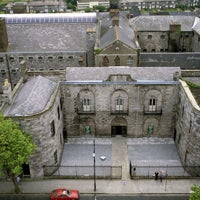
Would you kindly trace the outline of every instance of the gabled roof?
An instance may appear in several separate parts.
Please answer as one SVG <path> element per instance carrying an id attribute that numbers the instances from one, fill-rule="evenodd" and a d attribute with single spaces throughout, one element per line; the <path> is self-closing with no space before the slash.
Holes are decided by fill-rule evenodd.
<path id="1" fill-rule="evenodd" d="M 139 16 L 134 18 L 130 20 L 130 23 L 135 31 L 169 31 L 169 25 L 172 23 L 176 23 L 176 24 L 180 23 L 181 25 L 181 30 L 184 31 L 192 31 L 192 27 L 194 23 L 195 17 L 193 16 L 185 16 L 181 15 L 183 16 Z"/>
<path id="2" fill-rule="evenodd" d="M 119 16 L 119 26 L 112 26 L 112 20 L 110 17 L 109 12 L 108 14 L 103 16 L 100 20 L 100 37 L 99 48 L 103 49 L 104 48 L 110 44 L 114 43 L 113 42 L 118 40 L 121 41 L 128 46 L 129 46 L 132 48 L 136 48 L 136 45 L 133 39 L 134 37 L 134 33 L 132 29 L 129 25 L 128 19 L 124 15 L 120 13 Z"/>
<path id="3" fill-rule="evenodd" d="M 14 100 L 14 101 L 8 113 L 9 116 L 23 116 L 32 115 L 43 111 L 47 105 L 49 101 L 57 86 L 57 83 L 41 76 L 36 76 L 38 77 L 33 77 L 32 79 L 25 83 L 25 84 L 21 89 Z"/>

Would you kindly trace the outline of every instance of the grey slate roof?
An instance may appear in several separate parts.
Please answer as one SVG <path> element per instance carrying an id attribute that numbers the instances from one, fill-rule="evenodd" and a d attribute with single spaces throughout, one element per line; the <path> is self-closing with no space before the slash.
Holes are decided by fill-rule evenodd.
<path id="1" fill-rule="evenodd" d="M 19 116 L 23 116 L 35 114 L 40 112 L 44 110 L 49 101 L 57 86 L 57 83 L 41 76 L 36 76 L 38 77 L 33 77 L 27 82 L 25 84 L 21 89 L 14 100 L 14 101 L 8 113 L 9 117 L 10 115 Z"/>
<path id="2" fill-rule="evenodd" d="M 112 26 L 112 21 L 110 17 L 110 16 L 109 12 L 106 16 L 105 14 L 101 19 L 101 23 L 100 38 L 100 42 L 99 46 L 101 49 L 112 43 L 117 40 L 119 40 L 121 41 L 132 48 L 136 48 L 136 45 L 134 41 L 133 42 L 134 33 L 132 29 L 129 25 L 128 22 L 128 18 L 127 20 L 123 13 L 121 13 L 119 15 L 119 26 Z"/>
<path id="3" fill-rule="evenodd" d="M 96 13 L 54 13 L 48 13 L 44 14 L 1 14 L 0 17 L 6 18 L 8 36 L 9 44 L 8 52 L 38 52 L 61 51 L 85 51 L 86 47 L 86 32 L 88 28 L 96 28 Z"/>
<path id="4" fill-rule="evenodd" d="M 178 67 L 128 67 L 124 66 L 118 67 L 120 66 L 116 67 L 67 67 L 66 70 L 66 80 L 70 82 L 76 81 L 78 82 L 83 81 L 87 81 L 91 82 L 96 81 L 104 81 L 108 79 L 109 75 L 120 74 L 126 74 L 126 75 L 130 74 L 133 80 L 144 81 L 173 81 L 173 74 L 176 72 L 180 72 L 180 68 Z"/>
<path id="5" fill-rule="evenodd" d="M 193 16 L 139 16 L 130 20 L 130 23 L 135 31 L 169 31 L 169 24 L 172 23 L 180 23 L 181 25 L 181 30 L 184 31 L 192 31 L 192 27 L 194 23 L 195 17 Z"/>
<path id="6" fill-rule="evenodd" d="M 86 47 L 86 32 L 88 28 L 96 27 L 96 23 L 50 23 L 46 24 L 44 23 L 42 24 L 8 24 L 7 27 L 9 43 L 9 52 L 38 52 L 61 51 L 85 51 Z"/>

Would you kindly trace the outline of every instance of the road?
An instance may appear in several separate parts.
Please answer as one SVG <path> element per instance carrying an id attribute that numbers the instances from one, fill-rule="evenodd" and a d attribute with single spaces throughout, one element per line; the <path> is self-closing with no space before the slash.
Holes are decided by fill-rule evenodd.
<path id="1" fill-rule="evenodd" d="M 96 200 L 137 200 L 189 200 L 189 196 L 188 195 L 180 194 L 170 194 L 172 195 L 166 194 L 168 195 L 158 194 L 134 194 L 130 196 L 131 195 L 118 195 L 120 194 L 114 195 L 105 195 L 101 194 L 96 196 Z M 0 199 L 3 200 L 50 200 L 49 195 L 47 194 L 20 194 L 18 195 L 0 194 Z M 81 200 L 95 200 L 95 196 L 91 195 L 87 195 L 85 194 L 80 196 Z"/>

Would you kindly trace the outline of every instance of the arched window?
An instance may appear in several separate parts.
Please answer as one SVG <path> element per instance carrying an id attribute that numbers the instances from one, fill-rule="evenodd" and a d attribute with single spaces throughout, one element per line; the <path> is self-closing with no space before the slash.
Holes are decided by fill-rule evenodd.
<path id="1" fill-rule="evenodd" d="M 127 64 L 128 66 L 132 66 L 133 64 L 133 57 L 131 56 L 129 56 L 127 60 Z"/>
<path id="2" fill-rule="evenodd" d="M 84 98 L 83 101 L 83 111 L 90 111 L 90 99 L 86 98 Z"/>
<path id="3" fill-rule="evenodd" d="M 123 99 L 119 96 L 116 100 L 116 111 L 123 111 Z"/>
<path id="4" fill-rule="evenodd" d="M 115 66 L 120 66 L 120 59 L 118 55 L 114 60 L 115 64 Z"/>
<path id="5" fill-rule="evenodd" d="M 103 64 L 102 62 L 103 66 L 109 66 L 109 60 L 107 56 L 104 56 L 103 59 Z"/>

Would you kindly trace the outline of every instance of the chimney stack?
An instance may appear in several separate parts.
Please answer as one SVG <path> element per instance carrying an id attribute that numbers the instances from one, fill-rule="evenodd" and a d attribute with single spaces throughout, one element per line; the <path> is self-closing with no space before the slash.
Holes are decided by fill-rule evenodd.
<path id="1" fill-rule="evenodd" d="M 112 26 L 119 26 L 119 9 L 110 9 L 110 16 L 112 20 Z"/>
<path id="2" fill-rule="evenodd" d="M 4 102 L 8 103 L 9 104 L 13 103 L 12 102 L 12 94 L 11 85 L 8 81 L 8 79 L 5 79 L 5 81 L 3 87 L 2 86 L 3 92 Z"/>

